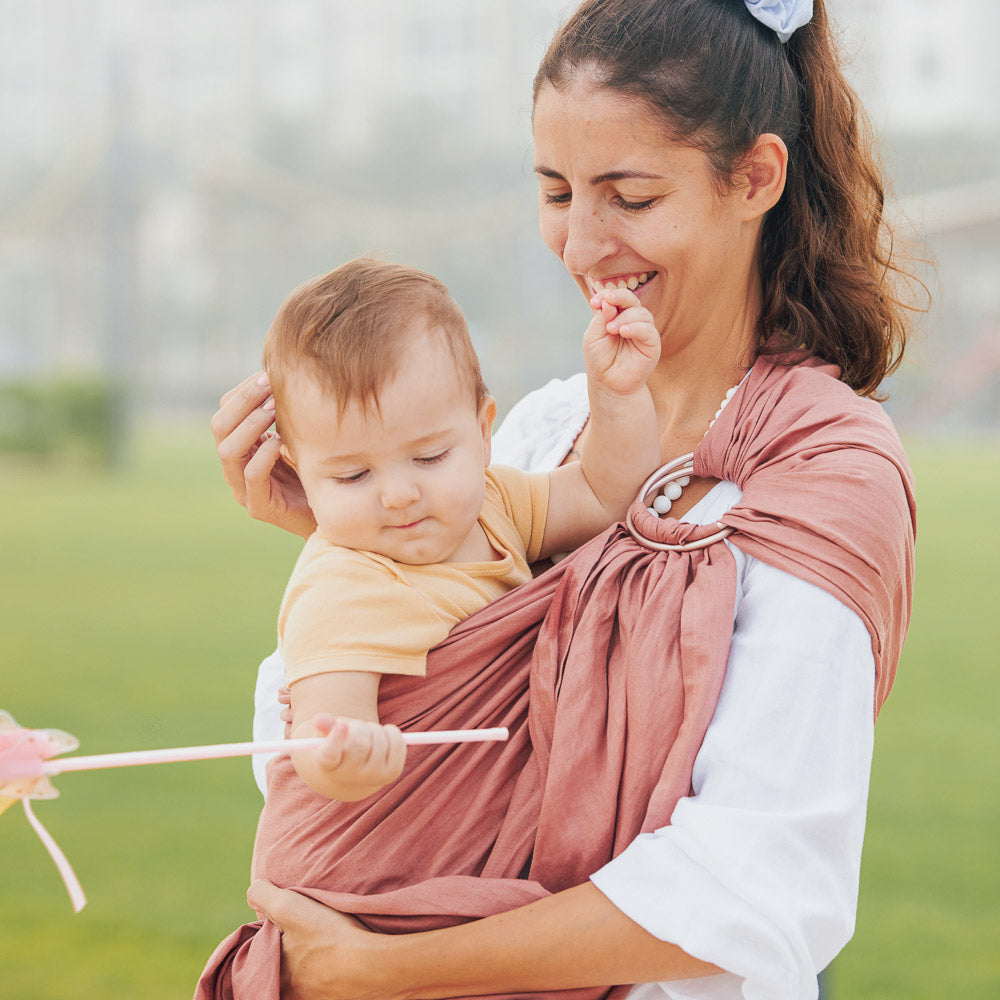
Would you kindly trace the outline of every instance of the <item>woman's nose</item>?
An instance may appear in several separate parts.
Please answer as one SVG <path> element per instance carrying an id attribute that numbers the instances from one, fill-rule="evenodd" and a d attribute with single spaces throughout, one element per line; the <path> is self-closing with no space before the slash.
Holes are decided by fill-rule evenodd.
<path id="1" fill-rule="evenodd" d="M 617 243 L 606 221 L 598 210 L 592 207 L 574 204 L 567 213 L 563 247 L 561 256 L 565 266 L 573 274 L 585 275 L 591 272 L 599 262 L 614 252 Z"/>

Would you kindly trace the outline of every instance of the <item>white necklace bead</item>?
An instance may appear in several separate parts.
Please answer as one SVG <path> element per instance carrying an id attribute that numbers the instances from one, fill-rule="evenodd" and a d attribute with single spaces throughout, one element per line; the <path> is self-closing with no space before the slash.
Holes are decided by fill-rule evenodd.
<path id="1" fill-rule="evenodd" d="M 663 494 L 658 494 L 653 501 L 653 512 L 660 515 L 668 513 L 672 506 L 672 500 Z"/>

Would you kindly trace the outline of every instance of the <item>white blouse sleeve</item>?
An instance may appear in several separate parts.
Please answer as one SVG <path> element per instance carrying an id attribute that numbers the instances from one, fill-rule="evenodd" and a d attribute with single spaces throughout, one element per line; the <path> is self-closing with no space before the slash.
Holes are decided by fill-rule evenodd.
<path id="1" fill-rule="evenodd" d="M 513 406 L 493 437 L 492 446 L 492 461 L 531 472 L 545 472 L 560 466 L 590 415 L 585 374 L 580 373 L 565 380 L 554 379 L 541 388 L 530 393 Z"/>
<path id="2" fill-rule="evenodd" d="M 254 741 L 267 741 L 283 739 L 284 725 L 280 718 L 280 706 L 278 700 L 278 689 L 285 684 L 284 661 L 279 650 L 275 650 L 259 664 L 254 695 L 254 712 L 252 728 Z M 266 765 L 274 754 L 254 754 L 251 759 L 254 778 L 262 795 L 266 797 Z"/>
<path id="3" fill-rule="evenodd" d="M 711 978 L 634 987 L 632 997 L 715 998 L 786 1000 L 817 997 L 817 976 L 850 938 L 854 928 L 873 739 L 874 662 L 868 632 L 859 618 L 825 591 L 733 550 L 741 569 L 733 639 L 723 689 L 693 771 L 693 795 L 678 802 L 670 826 L 641 836 L 592 880 L 614 904 L 653 935 L 730 971 Z"/>

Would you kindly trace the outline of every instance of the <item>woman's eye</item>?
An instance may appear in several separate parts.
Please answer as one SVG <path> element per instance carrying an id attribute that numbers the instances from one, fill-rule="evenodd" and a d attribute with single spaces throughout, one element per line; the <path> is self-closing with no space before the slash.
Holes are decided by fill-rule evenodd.
<path id="1" fill-rule="evenodd" d="M 572 195 L 568 192 L 562 193 L 557 193 L 543 192 L 545 204 L 550 205 L 565 205 L 570 203 Z"/>
<path id="2" fill-rule="evenodd" d="M 444 451 L 434 454 L 435 455 L 421 457 L 416 459 L 417 463 L 421 465 L 434 465 L 444 460 L 448 455 L 451 449 L 445 449 Z"/>
<path id="3" fill-rule="evenodd" d="M 641 201 L 629 201 L 620 196 L 616 196 L 614 202 L 617 206 L 627 211 L 634 212 L 640 212 L 651 208 L 657 199 L 653 198 Z"/>

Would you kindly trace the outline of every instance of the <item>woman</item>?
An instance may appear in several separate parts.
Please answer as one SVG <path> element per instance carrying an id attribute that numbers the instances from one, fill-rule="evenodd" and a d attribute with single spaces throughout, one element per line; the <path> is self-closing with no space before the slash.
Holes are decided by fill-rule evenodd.
<path id="1" fill-rule="evenodd" d="M 853 933 L 874 713 L 888 690 L 908 612 L 913 533 L 905 461 L 878 478 L 851 462 L 871 445 L 897 455 L 893 434 L 853 395 L 870 396 L 900 361 L 905 340 L 904 310 L 887 280 L 898 271 L 887 253 L 880 179 L 854 96 L 839 69 L 822 3 L 709 0 L 588 0 L 557 35 L 536 76 L 533 124 L 542 234 L 587 298 L 609 281 L 633 286 L 662 332 L 662 359 L 649 384 L 657 405 L 663 460 L 695 452 L 695 473 L 654 505 L 683 520 L 739 528 L 717 546 L 733 555 L 735 579 L 726 675 L 690 777 L 690 791 L 661 828 L 645 833 L 583 883 L 507 914 L 423 934 L 376 936 L 309 899 L 259 883 L 249 899 L 283 928 L 284 995 L 290 997 L 452 997 L 638 982 L 630 997 L 815 997 L 817 976 Z M 270 439 L 266 387 L 251 379 L 226 397 L 213 423 L 227 480 L 253 515 L 306 535 L 313 524 Z M 864 585 L 823 557 L 781 561 L 745 540 L 770 527 L 797 532 L 796 514 L 745 509 L 774 460 L 805 470 L 786 493 L 789 513 L 802 501 L 855 511 L 830 533 L 846 554 L 877 533 L 888 554 Z M 498 435 L 495 459 L 538 469 L 569 459 L 587 429 L 584 390 L 575 380 L 548 385 L 517 405 Z M 835 437 L 838 407 L 863 414 L 844 425 L 834 484 L 808 472 L 814 454 L 760 428 L 809 416 L 801 390 L 785 394 L 779 368 L 813 357 L 838 365 L 840 382 L 811 379 L 818 397 L 839 386 L 811 423 Z M 862 606 L 881 580 L 884 624 Z M 736 454 L 755 463 L 751 477 L 728 476 Z M 864 512 L 893 514 L 874 531 Z M 733 399 L 712 435 L 704 437 L 726 399 Z"/>

